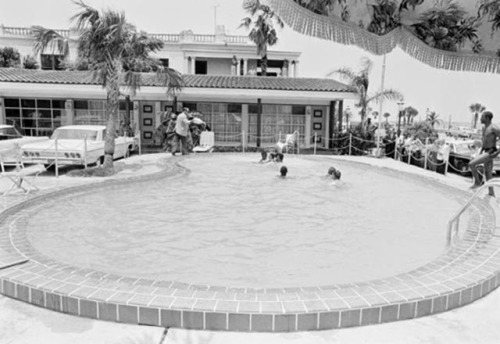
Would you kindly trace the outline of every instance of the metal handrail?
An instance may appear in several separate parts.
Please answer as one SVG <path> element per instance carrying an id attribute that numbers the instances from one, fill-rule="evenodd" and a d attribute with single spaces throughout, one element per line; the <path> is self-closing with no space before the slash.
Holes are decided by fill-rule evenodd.
<path id="1" fill-rule="evenodd" d="M 453 228 L 455 230 L 455 234 L 458 234 L 459 219 L 462 214 L 469 208 L 472 203 L 479 195 L 485 188 L 492 187 L 500 187 L 500 180 L 496 179 L 491 179 L 478 188 L 466 204 L 462 206 L 456 214 L 452 218 L 448 223 L 447 236 L 447 243 L 448 247 L 451 243 L 452 235 Z"/>

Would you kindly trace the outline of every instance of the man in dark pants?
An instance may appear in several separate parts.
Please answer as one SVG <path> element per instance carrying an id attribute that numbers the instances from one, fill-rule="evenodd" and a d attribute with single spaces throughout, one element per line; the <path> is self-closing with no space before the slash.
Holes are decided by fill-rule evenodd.
<path id="1" fill-rule="evenodd" d="M 181 152 L 183 156 L 188 154 L 187 140 L 187 136 L 189 132 L 189 126 L 191 121 L 187 119 L 187 113 L 189 112 L 189 108 L 183 108 L 183 110 L 177 117 L 175 130 L 176 138 L 175 142 L 175 146 L 172 151 L 173 156 L 179 149 L 179 143 L 181 146 Z"/>

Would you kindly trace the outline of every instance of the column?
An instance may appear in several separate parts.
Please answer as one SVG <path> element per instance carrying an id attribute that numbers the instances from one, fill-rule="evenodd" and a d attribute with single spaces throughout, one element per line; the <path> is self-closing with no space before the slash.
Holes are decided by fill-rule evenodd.
<path id="1" fill-rule="evenodd" d="M 310 106 L 306 106 L 305 123 L 305 148 L 310 148 L 311 144 L 311 136 L 312 134 L 311 127 L 312 115 L 311 117 L 312 111 L 312 107 Z"/>
<path id="2" fill-rule="evenodd" d="M 189 74 L 190 68 L 190 61 L 191 57 L 187 56 L 186 58 L 185 56 L 184 70 L 183 74 Z"/>
<path id="3" fill-rule="evenodd" d="M 190 74 L 193 74 L 194 75 L 196 70 L 195 67 L 196 57 L 191 57 L 191 70 Z"/>
<path id="4" fill-rule="evenodd" d="M 2 97 L 0 97 L 0 123 L 3 124 L 7 124 L 6 122 L 5 109 L 4 102 L 4 98 Z"/>
<path id="5" fill-rule="evenodd" d="M 61 120 L 61 124 L 62 126 L 67 125 L 72 125 L 74 122 L 74 116 L 75 118 L 74 109 L 74 101 L 70 99 L 69 99 L 65 101 L 65 111 L 60 115 L 62 116 Z"/>
<path id="6" fill-rule="evenodd" d="M 332 132 L 330 127 L 331 123 L 330 114 L 330 106 L 327 106 L 325 110 L 325 128 L 324 136 L 325 134 L 324 147 L 327 148 L 331 148 L 332 142 Z"/>
<path id="7" fill-rule="evenodd" d="M 244 136 L 242 135 L 242 144 L 245 148 L 248 144 L 249 124 L 248 104 L 242 104 L 242 120 L 241 127 L 242 133 Z"/>
<path id="8" fill-rule="evenodd" d="M 282 73 L 282 77 L 288 77 L 289 75 L 289 62 L 286 58 L 283 62 Z"/>
<path id="9" fill-rule="evenodd" d="M 161 122 L 163 113 L 162 110 L 160 101 L 155 101 L 154 106 L 155 120 L 155 124 L 154 122 L 155 127 L 159 126 Z"/>
<path id="10" fill-rule="evenodd" d="M 247 75 L 248 71 L 248 59 L 243 59 L 243 75 Z"/>
<path id="11" fill-rule="evenodd" d="M 298 77 L 298 65 L 299 61 L 294 61 L 294 77 Z"/>
<path id="12" fill-rule="evenodd" d="M 133 123 L 132 127 L 134 127 L 135 125 L 136 130 L 142 130 L 142 126 L 140 125 L 139 114 L 140 105 L 139 101 L 133 101 L 133 109 L 132 118 Z"/>
<path id="13" fill-rule="evenodd" d="M 339 132 L 342 132 L 343 113 L 344 112 L 343 107 L 343 100 L 339 100 L 341 101 L 338 101 L 338 114 L 339 122 L 338 124 Z"/>
<path id="14" fill-rule="evenodd" d="M 238 59 L 237 61 L 236 70 L 236 74 L 234 74 L 238 76 L 241 75 L 241 59 Z"/>

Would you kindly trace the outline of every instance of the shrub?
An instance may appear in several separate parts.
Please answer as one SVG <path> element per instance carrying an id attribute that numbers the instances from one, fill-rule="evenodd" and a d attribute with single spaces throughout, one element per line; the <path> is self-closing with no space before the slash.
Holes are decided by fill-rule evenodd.
<path id="1" fill-rule="evenodd" d="M 0 67 L 15 67 L 19 65 L 20 63 L 20 55 L 17 49 L 10 47 L 3 47 L 5 48 L 0 48 Z"/>
<path id="2" fill-rule="evenodd" d="M 39 68 L 37 60 L 33 56 L 29 55 L 23 58 L 23 68 L 28 69 L 37 69 Z"/>

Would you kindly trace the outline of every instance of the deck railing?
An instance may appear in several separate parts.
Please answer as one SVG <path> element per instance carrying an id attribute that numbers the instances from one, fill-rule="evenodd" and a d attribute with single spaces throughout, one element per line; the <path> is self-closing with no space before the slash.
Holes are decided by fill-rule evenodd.
<path id="1" fill-rule="evenodd" d="M 26 36 L 31 36 L 32 32 L 31 28 L 23 27 L 11 27 L 1 26 L 1 33 L 4 35 Z M 53 31 L 55 31 L 62 36 L 67 38 L 70 34 L 70 30 L 64 29 L 60 29 L 56 30 Z"/>
<path id="2" fill-rule="evenodd" d="M 165 42 L 181 42 L 187 39 L 195 42 L 210 43 L 223 42 L 229 44 L 248 44 L 249 42 L 248 36 L 244 36 L 222 35 L 220 40 L 217 35 L 205 34 L 192 34 L 188 35 L 176 34 L 170 34 L 154 33 L 147 36 L 159 39 Z M 2 25 L 0 28 L 0 35 L 23 36 L 32 36 L 32 31 L 30 27 L 8 27 Z M 62 36 L 68 38 L 70 37 L 70 30 L 65 29 L 56 30 L 56 32 Z"/>

